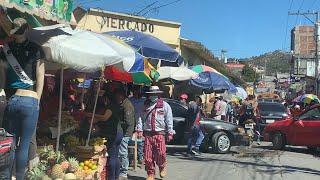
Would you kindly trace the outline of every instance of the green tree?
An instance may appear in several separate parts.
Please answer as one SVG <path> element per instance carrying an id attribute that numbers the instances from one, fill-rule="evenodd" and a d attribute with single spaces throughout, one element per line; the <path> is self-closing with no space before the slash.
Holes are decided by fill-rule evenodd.
<path id="1" fill-rule="evenodd" d="M 241 75 L 242 73 L 242 77 L 245 81 L 249 82 L 253 82 L 255 79 L 255 72 L 253 68 L 249 67 L 248 63 L 247 65 L 246 63 L 242 70 Z"/>

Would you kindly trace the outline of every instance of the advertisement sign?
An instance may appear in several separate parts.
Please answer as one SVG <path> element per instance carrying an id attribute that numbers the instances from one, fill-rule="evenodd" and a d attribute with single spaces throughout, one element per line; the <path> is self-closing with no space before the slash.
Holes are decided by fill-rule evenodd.
<path id="1" fill-rule="evenodd" d="M 38 16 L 45 19 L 60 22 L 70 22 L 72 14 L 72 0 L 1 0 L 0 5 L 2 5 L 9 8 L 14 8 L 22 12 L 25 12 L 29 14 Z"/>

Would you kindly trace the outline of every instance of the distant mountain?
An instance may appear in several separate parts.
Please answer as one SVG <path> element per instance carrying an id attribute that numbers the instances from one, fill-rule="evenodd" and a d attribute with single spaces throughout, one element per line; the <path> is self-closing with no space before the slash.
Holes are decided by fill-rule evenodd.
<path id="1" fill-rule="evenodd" d="M 270 52 L 259 56 L 255 56 L 250 58 L 239 59 L 239 61 L 245 62 L 250 64 L 254 64 L 255 66 L 259 66 L 264 67 L 265 65 L 265 60 L 266 62 L 266 74 L 269 75 L 274 74 L 277 72 L 285 73 L 289 71 L 290 66 L 289 63 L 291 59 L 291 55 L 288 53 L 283 52 L 279 50 L 275 50 L 277 51 Z"/>

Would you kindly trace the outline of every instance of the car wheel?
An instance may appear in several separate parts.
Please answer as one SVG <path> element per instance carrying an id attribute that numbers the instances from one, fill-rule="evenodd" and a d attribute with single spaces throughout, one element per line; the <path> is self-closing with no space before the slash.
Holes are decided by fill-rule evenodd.
<path id="1" fill-rule="evenodd" d="M 285 138 L 283 134 L 279 132 L 278 132 L 274 134 L 272 139 L 272 143 L 275 150 L 282 150 L 284 149 L 286 144 L 285 143 Z"/>
<path id="2" fill-rule="evenodd" d="M 213 135 L 212 142 L 213 142 L 212 147 L 214 151 L 214 152 L 218 153 L 223 154 L 229 153 L 231 146 L 231 141 L 228 135 L 224 132 L 217 132 L 217 133 Z"/>

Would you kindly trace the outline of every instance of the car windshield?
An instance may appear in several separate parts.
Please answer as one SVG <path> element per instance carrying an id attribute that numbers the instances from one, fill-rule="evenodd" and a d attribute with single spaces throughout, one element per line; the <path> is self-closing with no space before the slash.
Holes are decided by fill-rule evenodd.
<path id="1" fill-rule="evenodd" d="M 258 107 L 260 111 L 265 111 L 280 112 L 286 112 L 286 110 L 284 106 L 280 104 L 274 103 L 265 103 L 263 104 L 259 104 Z"/>

